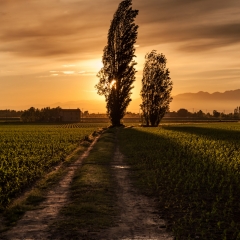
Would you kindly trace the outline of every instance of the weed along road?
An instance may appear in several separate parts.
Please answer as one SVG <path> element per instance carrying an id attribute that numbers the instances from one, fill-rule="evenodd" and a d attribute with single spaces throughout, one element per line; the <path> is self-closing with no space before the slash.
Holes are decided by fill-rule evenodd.
<path id="1" fill-rule="evenodd" d="M 119 151 L 118 134 L 118 130 L 114 129 L 108 129 L 95 138 L 85 152 L 80 155 L 77 160 L 67 166 L 67 173 L 61 177 L 59 183 L 53 187 L 49 189 L 44 201 L 35 204 L 34 208 L 27 212 L 17 221 L 9 226 L 7 231 L 3 231 L 0 236 L 1 239 L 90 239 L 173 239 L 172 235 L 166 232 L 166 226 L 165 221 L 159 218 L 158 211 L 154 199 L 149 198 L 139 193 L 133 185 L 130 179 L 131 171 L 130 167 L 124 162 L 124 155 Z"/>
<path id="2" fill-rule="evenodd" d="M 76 140 L 75 151 L 53 166 L 34 183 L 15 199 L 6 191 L 6 195 L 12 197 L 11 204 L 1 208 L 0 219 L 0 239 L 111 239 L 217 239 L 239 239 L 240 227 L 239 218 L 240 214 L 239 195 L 240 191 L 239 158 L 240 127 L 239 123 L 194 123 L 189 124 L 163 124 L 155 128 L 133 127 L 124 127 L 106 128 L 84 137 L 80 142 L 73 133 L 71 138 L 68 131 L 62 131 L 61 139 L 65 139 L 65 144 L 71 144 L 73 136 Z M 22 165 L 24 170 L 28 166 L 36 165 L 34 161 L 40 157 L 36 154 L 30 162 L 27 156 L 28 150 L 24 149 Z M 8 141 L 8 136 L 13 134 L 11 130 L 8 134 L 7 127 L 5 131 L 0 132 L 5 138 L 3 146 L 17 145 L 17 141 Z M 52 158 L 52 149 L 47 145 L 41 153 L 45 156 L 51 156 L 42 163 L 48 165 Z M 54 159 L 61 159 L 63 146 L 56 142 Z M 1 164 L 7 168 L 13 167 L 12 171 L 7 170 L 5 174 L 15 173 L 15 164 L 7 165 Z M 45 146 L 44 138 L 45 128 L 42 133 L 41 146 Z M 23 136 L 24 131 L 19 128 L 19 132 L 15 131 Z M 27 130 L 29 140 L 35 134 L 29 135 Z M 19 160 L 13 157 L 12 162 Z M 39 168 L 44 169 L 40 164 Z"/>
<path id="3" fill-rule="evenodd" d="M 72 179 L 76 169 L 81 167 L 82 162 L 89 154 L 89 153 L 98 139 L 98 137 L 96 137 L 87 150 L 82 154 L 78 160 L 68 166 L 68 172 L 55 188 L 51 189 L 46 196 L 46 200 L 41 203 L 36 210 L 28 211 L 24 215 L 11 230 L 3 234 L 3 239 L 50 239 L 49 231 L 49 227 L 58 217 L 59 211 L 69 200 L 69 190 Z"/>
<path id="4" fill-rule="evenodd" d="M 169 239 L 173 239 L 172 235 L 166 232 L 166 226 L 164 220 L 160 219 L 158 213 L 154 200 L 143 195 L 138 192 L 131 182 L 130 177 L 130 168 L 124 162 L 124 157 L 119 150 L 118 137 L 118 129 L 110 128 L 102 134 L 90 154 L 84 161 L 81 168 L 77 170 L 72 185 L 70 203 L 66 205 L 60 215 L 61 219 L 53 225 L 55 230 L 51 232 L 53 238 L 68 239 L 157 239 L 161 240 Z"/>

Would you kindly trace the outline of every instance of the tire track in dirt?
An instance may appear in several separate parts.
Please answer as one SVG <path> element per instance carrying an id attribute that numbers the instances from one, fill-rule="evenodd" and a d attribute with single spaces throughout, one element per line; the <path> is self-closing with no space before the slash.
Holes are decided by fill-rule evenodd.
<path id="1" fill-rule="evenodd" d="M 70 184 L 74 175 L 76 169 L 80 167 L 84 158 L 86 158 L 96 142 L 98 140 L 99 136 L 94 139 L 94 140 L 89 147 L 81 156 L 78 160 L 69 166 L 67 175 L 59 182 L 58 186 L 51 190 L 48 194 L 45 201 L 39 205 L 39 209 L 26 212 L 22 219 L 18 221 L 17 225 L 10 230 L 4 233 L 0 238 L 5 240 L 35 239 L 40 240 L 46 239 L 50 239 L 50 235 L 49 231 L 48 226 L 55 221 L 58 216 L 59 210 L 67 203 L 68 199 Z"/>
<path id="2" fill-rule="evenodd" d="M 146 196 L 139 194 L 132 184 L 129 177 L 130 173 L 129 168 L 123 161 L 124 157 L 121 153 L 118 146 L 115 152 L 114 160 L 112 166 L 116 180 L 118 184 L 117 190 L 118 206 L 120 210 L 120 218 L 117 223 L 118 226 L 111 228 L 108 232 L 106 239 L 120 239 L 124 240 L 137 239 L 144 239 L 173 240 L 174 238 L 172 235 L 166 232 L 166 228 L 165 221 L 159 218 L 154 201 Z"/>
<path id="3" fill-rule="evenodd" d="M 157 210 L 156 204 L 153 199 L 139 193 L 133 185 L 130 179 L 130 172 L 129 167 L 124 161 L 124 155 L 120 152 L 119 147 L 117 133 L 116 134 L 116 149 L 114 154 L 114 158 L 112 164 L 113 173 L 117 182 L 116 191 L 118 201 L 117 202 L 118 207 L 120 210 L 120 218 L 116 222 L 116 226 L 106 230 L 105 234 L 101 235 L 101 237 L 95 239 L 115 239 L 128 240 L 132 239 L 159 240 L 173 240 L 174 236 L 168 232 L 166 232 L 166 225 L 164 220 L 159 218 Z"/>

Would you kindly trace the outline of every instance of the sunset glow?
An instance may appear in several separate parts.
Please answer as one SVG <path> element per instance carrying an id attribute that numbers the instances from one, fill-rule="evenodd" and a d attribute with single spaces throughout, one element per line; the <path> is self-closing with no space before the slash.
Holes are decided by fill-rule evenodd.
<path id="1" fill-rule="evenodd" d="M 116 86 L 116 80 L 112 80 L 110 84 L 110 88 L 115 88 Z"/>
<path id="2" fill-rule="evenodd" d="M 14 0 L 12 1 L 1 1 L 0 12 L 0 85 L 1 89 L 0 102 L 0 109 L 25 109 L 32 106 L 38 107 L 53 106 L 58 103 L 63 106 L 70 102 L 75 102 L 75 105 L 93 111 L 97 110 L 106 111 L 104 98 L 98 96 L 94 87 L 98 81 L 97 74 L 103 65 L 101 61 L 104 47 L 106 46 L 108 30 L 114 13 L 120 1 L 70 1 L 20 1 Z M 181 93 L 205 91 L 210 93 L 236 89 L 240 89 L 240 12 L 240 2 L 234 0 L 222 1 L 194 1 L 190 2 L 186 0 L 156 1 L 133 0 L 133 8 L 140 10 L 135 22 L 139 25 L 137 41 L 135 45 L 136 51 L 136 79 L 132 93 L 132 101 L 129 107 L 129 111 L 139 111 L 142 72 L 146 53 L 154 49 L 159 53 L 163 53 L 167 59 L 167 63 L 173 83 L 173 96 Z"/>

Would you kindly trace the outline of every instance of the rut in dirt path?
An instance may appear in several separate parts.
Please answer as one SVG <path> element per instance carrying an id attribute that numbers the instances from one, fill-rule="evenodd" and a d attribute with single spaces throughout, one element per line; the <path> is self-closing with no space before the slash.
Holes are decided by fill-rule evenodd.
<path id="1" fill-rule="evenodd" d="M 116 188 L 118 201 L 117 203 L 120 210 L 120 218 L 117 222 L 117 226 L 112 228 L 107 231 L 103 239 L 120 239 L 124 240 L 131 239 L 145 239 L 172 240 L 175 238 L 170 233 L 166 232 L 166 227 L 164 219 L 160 219 L 157 211 L 156 204 L 153 199 L 148 198 L 148 197 L 138 193 L 138 192 L 132 184 L 130 180 L 130 173 L 129 168 L 124 162 L 124 155 L 121 153 L 117 144 L 112 165 L 113 171 L 118 185 Z"/>
<path id="2" fill-rule="evenodd" d="M 165 221 L 159 218 L 154 201 L 146 196 L 139 194 L 133 186 L 129 178 L 130 171 L 129 173 L 128 167 L 123 161 L 124 156 L 120 152 L 118 147 L 117 147 L 114 158 L 113 166 L 116 178 L 118 185 L 117 195 L 118 199 L 118 205 L 121 210 L 120 217 L 118 222 L 118 226 L 111 229 L 109 233 L 108 239 L 150 239 L 167 240 L 174 239 L 173 236 L 166 232 L 165 227 Z"/>
<path id="3" fill-rule="evenodd" d="M 67 203 L 68 199 L 70 184 L 74 175 L 76 169 L 80 167 L 84 158 L 86 158 L 98 139 L 99 135 L 91 144 L 87 150 L 83 153 L 79 159 L 68 167 L 67 168 L 69 169 L 67 175 L 59 182 L 58 186 L 51 190 L 46 197 L 46 199 L 41 205 L 40 203 L 39 209 L 31 211 L 26 212 L 22 219 L 18 221 L 17 225 L 7 232 L 2 235 L 0 235 L 0 239 L 14 240 L 21 239 L 34 239 L 41 240 L 50 239 L 50 236 L 48 226 L 55 221 L 58 216 L 59 210 Z"/>

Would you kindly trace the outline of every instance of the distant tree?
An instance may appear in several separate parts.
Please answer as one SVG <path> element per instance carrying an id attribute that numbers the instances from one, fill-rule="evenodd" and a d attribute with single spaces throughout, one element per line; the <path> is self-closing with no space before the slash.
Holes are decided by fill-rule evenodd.
<path id="1" fill-rule="evenodd" d="M 184 108 L 180 109 L 177 111 L 178 118 L 179 117 L 187 117 L 191 114 L 190 113 L 187 109 L 182 109 Z"/>
<path id="2" fill-rule="evenodd" d="M 60 114 L 61 108 L 59 107 L 50 109 L 52 108 L 49 107 L 43 108 L 40 110 L 33 107 L 29 108 L 29 109 L 24 111 L 21 116 L 21 120 L 24 122 L 55 122 L 60 121 Z"/>
<path id="3" fill-rule="evenodd" d="M 104 95 L 107 105 L 107 113 L 113 126 L 119 126 L 121 118 L 122 119 L 131 100 L 130 96 L 133 82 L 135 81 L 135 70 L 133 66 L 137 64 L 133 61 L 135 50 L 134 45 L 136 41 L 138 26 L 133 22 L 138 13 L 138 10 L 132 10 L 132 0 L 125 0 L 120 3 L 118 8 L 113 17 L 108 34 L 108 41 L 107 46 L 103 49 L 104 53 L 102 58 L 103 66 L 96 77 L 99 77 L 99 83 L 95 86 L 99 95 Z"/>
<path id="4" fill-rule="evenodd" d="M 32 107 L 27 110 L 25 110 L 21 116 L 22 121 L 27 122 L 35 122 L 36 120 L 36 109 L 33 107 Z"/>
<path id="5" fill-rule="evenodd" d="M 45 122 L 49 122 L 51 118 L 51 108 L 50 107 L 46 107 L 42 109 L 41 110 L 42 119 L 41 120 Z"/>
<path id="6" fill-rule="evenodd" d="M 205 115 L 202 110 L 200 110 L 196 113 L 197 117 L 202 118 L 205 116 Z"/>
<path id="7" fill-rule="evenodd" d="M 208 112 L 206 115 L 207 118 L 211 118 L 213 116 Z"/>
<path id="8" fill-rule="evenodd" d="M 177 117 L 177 115 L 178 117 L 177 112 L 173 111 L 174 112 L 168 112 L 167 116 L 168 114 L 168 117 Z"/>
<path id="9" fill-rule="evenodd" d="M 4 118 L 9 117 L 20 117 L 22 115 L 23 111 L 17 111 L 8 109 L 6 110 L 0 110 L 0 117 L 6 117 Z"/>
<path id="10" fill-rule="evenodd" d="M 219 114 L 221 113 L 215 110 L 213 110 L 213 117 L 218 118 L 219 118 L 221 114 Z"/>
<path id="11" fill-rule="evenodd" d="M 83 115 L 84 117 L 88 117 L 89 116 L 89 112 L 88 111 L 84 111 Z"/>
<path id="12" fill-rule="evenodd" d="M 172 86 L 173 84 L 169 76 L 170 72 L 166 67 L 167 58 L 162 54 L 158 54 L 154 49 L 151 53 L 146 54 L 145 59 L 146 59 L 143 71 L 142 86 L 141 94 L 142 102 L 141 107 L 145 121 L 148 127 L 150 122 L 152 126 L 158 126 L 165 113 L 169 110 L 169 105 L 172 100 L 171 95 Z"/>
<path id="13" fill-rule="evenodd" d="M 236 107 L 234 110 L 234 118 L 238 119 L 239 117 L 240 119 L 240 107 Z"/>

